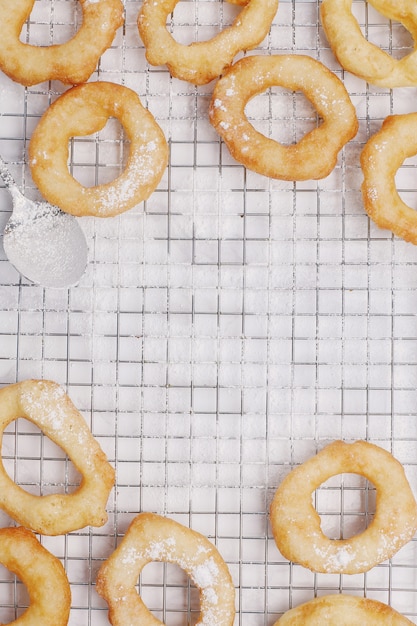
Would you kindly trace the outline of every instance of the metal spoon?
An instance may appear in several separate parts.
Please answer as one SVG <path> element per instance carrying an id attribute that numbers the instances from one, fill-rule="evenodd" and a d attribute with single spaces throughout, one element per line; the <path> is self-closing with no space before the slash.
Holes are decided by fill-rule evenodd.
<path id="1" fill-rule="evenodd" d="M 27 199 L 20 191 L 7 168 L 4 161 L 0 155 L 0 176 L 11 193 L 13 202 L 13 212 L 6 225 L 3 237 L 3 247 L 10 262 L 21 274 L 33 282 L 42 286 L 60 288 L 69 287 L 77 283 L 86 269 L 88 253 L 87 243 L 84 234 L 75 217 L 46 202 L 37 202 Z"/>

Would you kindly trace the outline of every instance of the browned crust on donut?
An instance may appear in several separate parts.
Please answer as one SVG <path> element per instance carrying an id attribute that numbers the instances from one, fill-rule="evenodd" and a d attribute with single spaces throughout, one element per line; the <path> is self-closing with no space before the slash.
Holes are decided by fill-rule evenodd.
<path id="1" fill-rule="evenodd" d="M 0 21 L 2 28 L 0 43 L 0 69 L 15 81 L 27 86 L 35 85 L 47 80 L 59 80 L 65 84 L 76 84 L 85 82 L 94 71 L 100 57 L 110 46 L 117 30 L 123 23 L 124 8 L 121 0 L 101 0 L 94 2 L 87 0 L 80 0 L 83 12 L 83 20 L 79 31 L 66 43 L 53 45 L 35 46 L 22 42 L 19 38 L 23 25 L 30 15 L 35 0 L 0 0 Z"/>
<path id="2" fill-rule="evenodd" d="M 214 545 L 204 536 L 168 518 L 151 513 L 141 513 L 135 517 L 120 544 L 100 568 L 96 582 L 96 590 L 106 601 L 109 607 L 109 621 L 114 626 L 155 626 L 162 623 L 154 617 L 137 593 L 136 584 L 141 571 L 150 561 L 163 561 L 177 564 L 187 573 L 200 591 L 201 617 L 197 624 L 212 624 L 218 626 L 232 626 L 235 614 L 235 593 L 233 583 L 227 566 Z"/>
<path id="3" fill-rule="evenodd" d="M 391 88 L 417 85 L 417 8 L 414 0 L 370 0 L 370 4 L 379 12 L 388 19 L 400 22 L 410 33 L 414 40 L 414 51 L 400 59 L 395 59 L 376 45 L 368 41 L 363 34 L 358 22 L 352 13 L 352 0 L 323 0 L 320 8 L 322 25 L 333 52 L 342 67 L 359 77 L 374 85 Z"/>
<path id="4" fill-rule="evenodd" d="M 189 45 L 178 44 L 168 31 L 166 25 L 167 16 L 174 10 L 178 0 L 144 0 L 138 19 L 138 29 L 146 49 L 146 58 L 151 65 L 161 65 L 166 64 L 172 76 L 199 85 L 205 84 L 221 75 L 225 68 L 229 66 L 238 52 L 254 48 L 264 39 L 270 28 L 278 7 L 278 0 L 232 0 L 232 3 L 243 6 L 242 10 L 231 25 L 207 41 L 194 42 Z"/>
<path id="5" fill-rule="evenodd" d="M 107 520 L 106 504 L 115 479 L 115 472 L 98 443 L 91 433 L 83 417 L 61 387 L 52 381 L 26 380 L 0 389 L 0 444 L 3 432 L 9 423 L 20 417 L 24 417 L 36 425 L 46 435 L 66 452 L 82 476 L 81 484 L 75 491 L 69 494 L 58 493 L 41 496 L 30 494 L 14 482 L 8 475 L 0 458 L 0 507 L 19 523 L 41 534 L 50 535 L 62 534 L 83 528 L 88 525 L 102 526 Z"/>
<path id="6" fill-rule="evenodd" d="M 397 190 L 395 176 L 398 169 L 406 159 L 417 154 L 417 112 L 409 114 L 390 116 L 384 120 L 381 129 L 370 138 L 363 149 L 360 158 L 360 162 L 364 177 L 362 188 L 362 194 L 365 210 L 370 217 L 379 227 L 390 230 L 399 237 L 413 244 L 417 244 L 417 213 L 402 200 Z"/>
<path id="7" fill-rule="evenodd" d="M 71 602 L 70 586 L 64 569 L 60 561 L 40 544 L 33 532 L 21 527 L 16 528 L 0 528 L 0 561 L 7 569 L 15 574 L 25 585 L 28 591 L 30 602 L 29 607 L 20 618 L 12 623 L 23 623 L 28 626 L 67 626 L 69 618 Z"/>
<path id="8" fill-rule="evenodd" d="M 124 86 L 108 82 L 91 82 L 72 88 L 59 97 L 44 113 L 32 135 L 29 147 L 29 160 L 33 179 L 46 199 L 66 212 L 78 216 L 89 215 L 97 217 L 110 217 L 128 210 L 147 199 L 159 184 L 168 162 L 168 144 L 162 131 L 152 114 L 143 106 L 138 95 L 132 90 Z M 123 172 L 111 182 L 90 187 L 84 186 L 73 177 L 68 169 L 69 141 L 72 137 L 92 134 L 102 129 L 111 116 L 119 120 L 130 142 L 128 159 Z"/>
<path id="9" fill-rule="evenodd" d="M 249 169 L 268 177 L 285 180 L 303 180 L 324 178 L 335 168 L 340 149 L 357 133 L 358 125 L 355 109 L 342 82 L 320 62 L 304 55 L 274 55 L 270 56 L 248 56 L 231 67 L 215 86 L 209 109 L 210 122 L 225 142 L 233 157 Z M 321 124 L 308 133 L 297 143 L 285 146 L 255 130 L 245 114 L 245 107 L 250 99 L 276 85 L 295 91 L 302 91 L 311 102 L 323 120 Z"/>
<path id="10" fill-rule="evenodd" d="M 387 451 L 373 444 L 363 441 L 357 441 L 351 444 L 337 440 L 325 447 L 313 457 L 291 471 L 284 479 L 274 495 L 270 511 L 272 530 L 278 548 L 284 557 L 316 572 L 353 574 L 367 571 L 377 564 L 390 558 L 413 537 L 417 529 L 417 504 L 401 464 Z M 330 477 L 347 472 L 362 475 L 374 484 L 376 491 L 376 509 L 374 517 L 366 530 L 346 540 L 331 540 L 322 533 L 320 518 L 312 502 L 312 493 Z"/>
<path id="11" fill-rule="evenodd" d="M 387 605 L 375 600 L 341 594 L 336 594 L 316 598 L 289 610 L 273 626 L 323 626 L 323 624 L 336 624 L 340 626 L 357 626 L 365 624 L 369 626 L 408 626 L 412 624 L 409 620 Z"/>

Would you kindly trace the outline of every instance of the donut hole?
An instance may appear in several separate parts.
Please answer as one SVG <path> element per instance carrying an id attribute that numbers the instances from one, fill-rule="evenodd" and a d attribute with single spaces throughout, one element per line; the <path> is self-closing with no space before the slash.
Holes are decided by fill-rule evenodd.
<path id="1" fill-rule="evenodd" d="M 70 141 L 68 167 L 73 177 L 85 187 L 92 187 L 102 184 L 110 183 L 120 175 L 126 166 L 130 148 L 130 143 L 121 124 L 118 119 L 111 117 L 100 131 L 90 135 L 73 137 Z"/>
<path id="2" fill-rule="evenodd" d="M 324 482 L 313 494 L 313 502 L 317 512 L 320 516 L 322 532 L 330 539 L 336 540 L 343 539 L 348 539 L 365 531 L 371 522 L 375 513 L 376 499 L 376 491 L 374 485 L 360 475 L 347 473 L 335 476 Z"/>
<path id="3" fill-rule="evenodd" d="M 19 418 L 9 424 L 4 431 L 2 443 L 2 459 L 5 470 L 10 478 L 23 489 L 31 494 L 39 496 L 54 493 L 72 493 L 78 488 L 81 482 L 81 476 L 63 450 L 47 437 L 35 424 L 24 418 Z"/>
<path id="4" fill-rule="evenodd" d="M 210 40 L 225 28 L 231 25 L 238 15 L 242 8 L 227 2 L 214 1 L 206 2 L 191 2 L 184 0 L 177 3 L 173 12 L 167 17 L 167 29 L 178 44 L 185 45 L 189 45 L 194 42 L 204 42 Z"/>
<path id="5" fill-rule="evenodd" d="M 30 603 L 29 595 L 26 587 L 16 575 L 0 563 L 0 623 L 5 625 L 10 623 L 19 618 L 27 609 Z"/>
<path id="6" fill-rule="evenodd" d="M 36 0 L 28 20 L 25 23 L 20 34 L 20 40 L 25 43 L 36 46 L 40 46 L 59 45 L 67 42 L 76 34 L 80 27 L 82 22 L 82 10 L 80 1 L 75 3 L 64 1 Z"/>
<path id="7" fill-rule="evenodd" d="M 374 9 L 370 2 L 352 2 L 352 13 L 358 22 L 364 37 L 367 41 L 377 46 L 389 54 L 395 59 L 399 59 L 409 54 L 414 49 L 414 41 L 411 34 L 401 23 L 390 20 Z"/>
<path id="8" fill-rule="evenodd" d="M 182 626 L 186 624 L 193 625 L 198 621 L 200 614 L 199 592 L 186 573 L 178 565 L 173 563 L 153 561 L 145 566 L 141 572 L 138 584 L 138 591 L 144 603 L 154 616 L 168 626 Z"/>
<path id="9" fill-rule="evenodd" d="M 395 184 L 398 194 L 403 202 L 409 207 L 413 209 L 417 209 L 417 192 L 415 182 L 417 163 L 417 154 L 416 156 L 406 159 L 397 171 L 395 175 Z"/>
<path id="10" fill-rule="evenodd" d="M 321 119 L 311 102 L 299 91 L 294 92 L 275 86 L 257 95 L 248 102 L 245 108 L 245 113 L 252 126 L 260 133 L 284 145 L 291 145 L 299 142 L 303 137 L 315 128 L 320 125 Z"/>

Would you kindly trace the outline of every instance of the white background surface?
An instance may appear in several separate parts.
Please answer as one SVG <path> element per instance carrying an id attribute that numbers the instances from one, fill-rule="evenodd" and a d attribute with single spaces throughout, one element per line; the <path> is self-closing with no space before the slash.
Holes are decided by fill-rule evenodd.
<path id="1" fill-rule="evenodd" d="M 257 51 L 263 54 L 302 53 L 320 59 L 343 80 L 356 107 L 360 125 L 358 135 L 341 151 L 336 169 L 324 181 L 296 183 L 271 180 L 246 170 L 233 160 L 207 120 L 212 84 L 199 87 L 171 78 L 165 67 L 148 67 L 136 26 L 140 2 L 125 0 L 126 22 L 90 80 L 118 81 L 136 90 L 165 132 L 170 148 L 170 163 L 157 190 L 145 204 L 113 219 L 81 218 L 90 248 L 89 266 L 79 285 L 69 290 L 45 290 L 21 278 L 0 252 L 0 385 L 28 378 L 52 379 L 62 384 L 86 419 L 117 472 L 117 484 L 109 500 L 109 523 L 101 529 L 87 529 L 62 537 L 41 539 L 45 546 L 64 561 L 73 592 L 71 626 L 107 625 L 106 606 L 93 589 L 96 572 L 139 511 L 156 511 L 201 532 L 214 542 L 229 565 L 236 588 L 237 623 L 245 626 L 272 625 L 285 610 L 317 595 L 342 591 L 385 601 L 417 624 L 415 543 L 411 542 L 389 562 L 359 576 L 317 575 L 282 558 L 271 537 L 267 508 L 281 478 L 331 440 L 366 438 L 388 449 L 403 463 L 414 491 L 416 487 L 417 282 L 415 268 L 417 250 L 371 224 L 362 209 L 359 155 L 364 143 L 387 115 L 415 110 L 416 89 L 380 90 L 341 70 L 330 51 L 319 22 L 318 2 L 281 2 L 269 35 Z M 0 151 L 19 184 L 31 198 L 39 198 L 27 166 L 27 143 L 40 116 L 65 87 L 56 81 L 26 89 L 0 74 Z M 27 422 L 21 420 L 8 431 L 2 447 L 6 465 L 18 483 L 37 493 L 59 490 L 76 482 L 71 463 Z M 327 482 L 318 492 L 317 505 L 327 532 L 334 537 L 364 528 L 373 510 L 373 493 L 361 478 L 347 476 Z M 197 621 L 199 599 L 178 567 L 155 564 L 146 567 L 141 583 L 143 597 L 155 614 L 169 626 Z M 318 122 L 305 98 L 277 88 L 253 101 L 247 109 L 257 127 L 282 141 L 299 137 Z M 70 157 L 74 172 L 85 184 L 111 179 L 120 171 L 127 148 L 119 125 L 111 122 L 99 136 L 74 140 Z M 235 15 L 238 8 L 202 0 L 179 3 L 172 24 L 174 34 L 181 42 L 210 36 Z M 81 13 L 74 0 L 37 0 L 28 29 L 30 43 L 63 42 Z M 359 0 L 353 10 L 372 39 L 400 56 L 410 49 L 410 36 Z M 9 584 L 10 575 L 2 569 L 0 587 L 1 620 L 11 620 L 28 602 L 21 585 Z M 410 161 L 396 176 L 403 196 L 411 206 L 415 201 L 415 165 Z M 0 188 L 0 224 L 3 229 L 12 208 L 8 191 Z M 2 514 L 3 525 L 13 523 Z"/>

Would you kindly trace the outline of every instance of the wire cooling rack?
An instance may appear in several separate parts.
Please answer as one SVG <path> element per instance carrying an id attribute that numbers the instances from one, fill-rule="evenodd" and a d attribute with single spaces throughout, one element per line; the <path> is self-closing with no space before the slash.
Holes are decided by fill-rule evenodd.
<path id="1" fill-rule="evenodd" d="M 41 541 L 64 562 L 72 588 L 71 626 L 107 625 L 107 608 L 94 589 L 95 575 L 138 511 L 152 511 L 166 515 L 206 535 L 217 547 L 230 568 L 236 588 L 237 623 L 245 626 L 272 625 L 285 610 L 313 597 L 340 591 L 385 601 L 417 624 L 417 545 L 411 541 L 393 559 L 360 576 L 318 575 L 284 560 L 269 532 L 268 507 L 278 483 L 290 470 L 333 439 L 367 439 L 390 450 L 403 463 L 413 489 L 417 492 L 416 465 L 417 299 L 416 248 L 375 227 L 365 215 L 361 201 L 359 156 L 362 146 L 387 115 L 415 110 L 416 88 L 390 90 L 373 87 L 341 70 L 331 52 L 320 25 L 318 1 L 281 1 L 271 32 L 256 52 L 261 54 L 298 53 L 317 57 L 342 79 L 358 111 L 359 132 L 340 154 L 336 168 L 325 180 L 298 183 L 275 181 L 249 172 L 233 160 L 209 123 L 207 113 L 213 84 L 199 87 L 171 78 L 165 67 L 148 67 L 135 24 L 141 2 L 125 0 L 126 21 L 90 80 L 109 80 L 134 88 L 164 130 L 170 147 L 169 165 L 158 188 L 146 203 L 114 219 L 81 218 L 90 248 L 89 266 L 79 285 L 68 290 L 42 289 L 19 276 L 0 251 L 0 385 L 28 378 L 52 379 L 62 384 L 84 416 L 117 472 L 117 483 L 108 503 L 109 521 L 102 529 L 88 529 Z M 59 82 L 45 83 L 26 89 L 0 74 L 0 151 L 27 196 L 40 198 L 27 168 L 27 147 L 33 128 L 49 104 L 65 89 Z M 73 488 L 78 479 L 66 456 L 26 420 L 20 419 L 7 429 L 2 450 L 6 468 L 17 482 L 35 494 Z M 316 505 L 328 535 L 345 537 L 365 527 L 374 510 L 372 487 L 354 475 L 329 480 L 316 493 Z M 170 626 L 196 622 L 199 610 L 196 592 L 182 571 L 172 565 L 154 563 L 146 566 L 139 584 L 144 599 L 156 616 Z M 252 101 L 247 110 L 257 128 L 282 141 L 293 141 L 317 123 L 316 114 L 302 96 L 276 88 Z M 71 145 L 71 170 L 85 185 L 110 180 L 120 172 L 128 146 L 119 125 L 112 122 L 97 136 L 75 139 Z M 37 0 L 22 37 L 34 44 L 61 43 L 77 29 L 82 15 L 75 0 Z M 232 20 L 238 8 L 218 1 L 180 1 L 168 26 L 181 42 L 207 38 Z M 360 0 L 352 8 L 368 38 L 398 57 L 410 50 L 410 36 Z M 3 568 L 0 573 L 0 621 L 13 620 L 28 604 L 25 588 Z M 409 160 L 396 176 L 401 196 L 411 205 L 415 199 L 415 162 Z M 12 210 L 8 192 L 0 187 L 0 219 L 2 230 Z M 14 524 L 2 513 L 1 525 Z"/>

